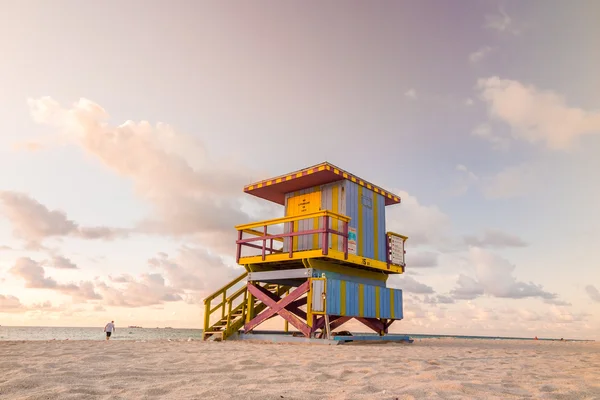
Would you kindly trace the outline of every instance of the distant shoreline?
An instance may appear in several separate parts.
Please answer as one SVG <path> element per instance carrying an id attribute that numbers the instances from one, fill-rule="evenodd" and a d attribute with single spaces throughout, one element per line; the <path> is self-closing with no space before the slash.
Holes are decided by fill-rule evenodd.
<path id="1" fill-rule="evenodd" d="M 102 336 L 102 327 L 55 327 L 41 326 L 35 327 L 29 326 L 0 326 L 0 341 L 47 340 L 96 340 Z M 191 338 L 198 341 L 201 337 L 202 329 L 191 328 L 147 327 L 136 326 L 122 327 L 117 326 L 116 333 L 114 340 L 174 340 Z M 503 340 L 516 340 L 535 341 L 535 337 L 499 336 L 473 335 L 461 335 L 412 333 L 390 333 L 391 336 L 397 335 L 408 336 L 415 340 L 430 339 Z M 576 342 L 594 342 L 598 339 L 581 339 L 565 337 L 563 341 Z M 282 331 L 273 331 L 263 330 L 254 332 L 258 334 L 274 334 L 281 335 L 286 333 Z M 561 341 L 561 338 L 549 337 L 538 337 L 537 341 Z M 370 335 L 374 333 L 358 332 L 351 332 L 355 335 Z"/>

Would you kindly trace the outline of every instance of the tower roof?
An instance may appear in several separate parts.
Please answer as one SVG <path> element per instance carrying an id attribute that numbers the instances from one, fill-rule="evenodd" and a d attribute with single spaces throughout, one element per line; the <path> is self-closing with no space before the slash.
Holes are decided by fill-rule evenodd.
<path id="1" fill-rule="evenodd" d="M 385 206 L 400 203 L 401 199 L 397 196 L 373 184 L 355 176 L 327 162 L 323 163 L 290 173 L 251 184 L 244 187 L 245 192 L 281 205 L 285 205 L 285 194 L 304 189 L 346 179 L 356 183 L 385 197 Z"/>

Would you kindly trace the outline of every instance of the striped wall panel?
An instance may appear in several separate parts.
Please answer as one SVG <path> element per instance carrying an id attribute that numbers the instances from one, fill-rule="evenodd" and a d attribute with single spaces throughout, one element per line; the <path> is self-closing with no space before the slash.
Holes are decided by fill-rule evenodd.
<path id="1" fill-rule="evenodd" d="M 368 258 L 384 261 L 386 260 L 386 246 L 385 242 L 386 238 L 385 213 L 385 197 L 350 181 L 346 180 L 343 185 L 346 187 L 345 194 L 346 215 L 351 218 L 350 227 L 356 229 L 357 237 L 357 255 Z"/>
<path id="2" fill-rule="evenodd" d="M 398 289 L 387 288 L 343 280 L 327 278 L 327 290 L 326 300 L 327 314 L 334 315 L 354 317 L 382 318 L 391 319 L 403 319 L 402 302 L 402 291 Z"/>

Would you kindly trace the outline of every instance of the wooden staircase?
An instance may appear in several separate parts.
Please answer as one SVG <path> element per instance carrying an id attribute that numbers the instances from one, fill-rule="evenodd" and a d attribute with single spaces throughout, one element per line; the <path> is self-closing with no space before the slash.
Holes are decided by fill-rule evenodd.
<path id="1" fill-rule="evenodd" d="M 205 308 L 204 323 L 204 327 L 202 336 L 203 340 L 224 340 L 236 333 L 244 326 L 248 313 L 248 309 L 252 310 L 251 316 L 255 316 L 261 312 L 266 308 L 265 304 L 253 298 L 248 302 L 248 292 L 245 284 L 234 292 L 228 296 L 226 293 L 248 276 L 246 272 L 208 297 L 204 300 Z M 281 296 L 289 291 L 290 287 L 276 284 L 263 284 L 264 288 L 278 296 Z M 211 316 L 218 311 L 222 312 L 219 320 L 213 324 L 210 324 Z M 220 299 L 220 302 L 213 307 L 212 303 L 216 299 Z"/>

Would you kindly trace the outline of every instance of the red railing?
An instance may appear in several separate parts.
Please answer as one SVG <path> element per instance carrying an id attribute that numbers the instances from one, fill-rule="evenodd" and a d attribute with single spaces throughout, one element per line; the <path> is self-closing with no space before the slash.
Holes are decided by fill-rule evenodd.
<path id="1" fill-rule="evenodd" d="M 321 247 L 323 255 L 327 255 L 329 250 L 329 234 L 341 236 L 343 245 L 342 244 L 345 260 L 348 256 L 348 225 L 351 218 L 340 214 L 325 210 L 291 217 L 286 217 L 237 226 L 238 233 L 236 261 L 239 263 L 243 246 L 261 250 L 262 260 L 265 261 L 267 254 L 284 253 L 284 246 L 281 248 L 274 247 L 275 242 L 284 243 L 287 238 L 289 258 L 293 258 L 294 247 L 293 238 L 310 235 L 321 234 Z M 302 230 L 294 231 L 294 222 L 305 220 L 313 220 L 319 218 L 321 228 L 306 230 Z M 279 226 L 287 224 L 287 228 L 288 232 L 271 234 L 268 233 L 268 228 L 274 226 Z M 338 220 L 338 226 L 342 226 L 342 231 L 337 230 L 330 227 L 330 221 Z M 244 238 L 244 233 L 253 235 L 254 237 Z M 258 244 L 254 242 L 262 242 L 262 244 Z M 256 228 L 263 228 L 257 231 Z"/>

